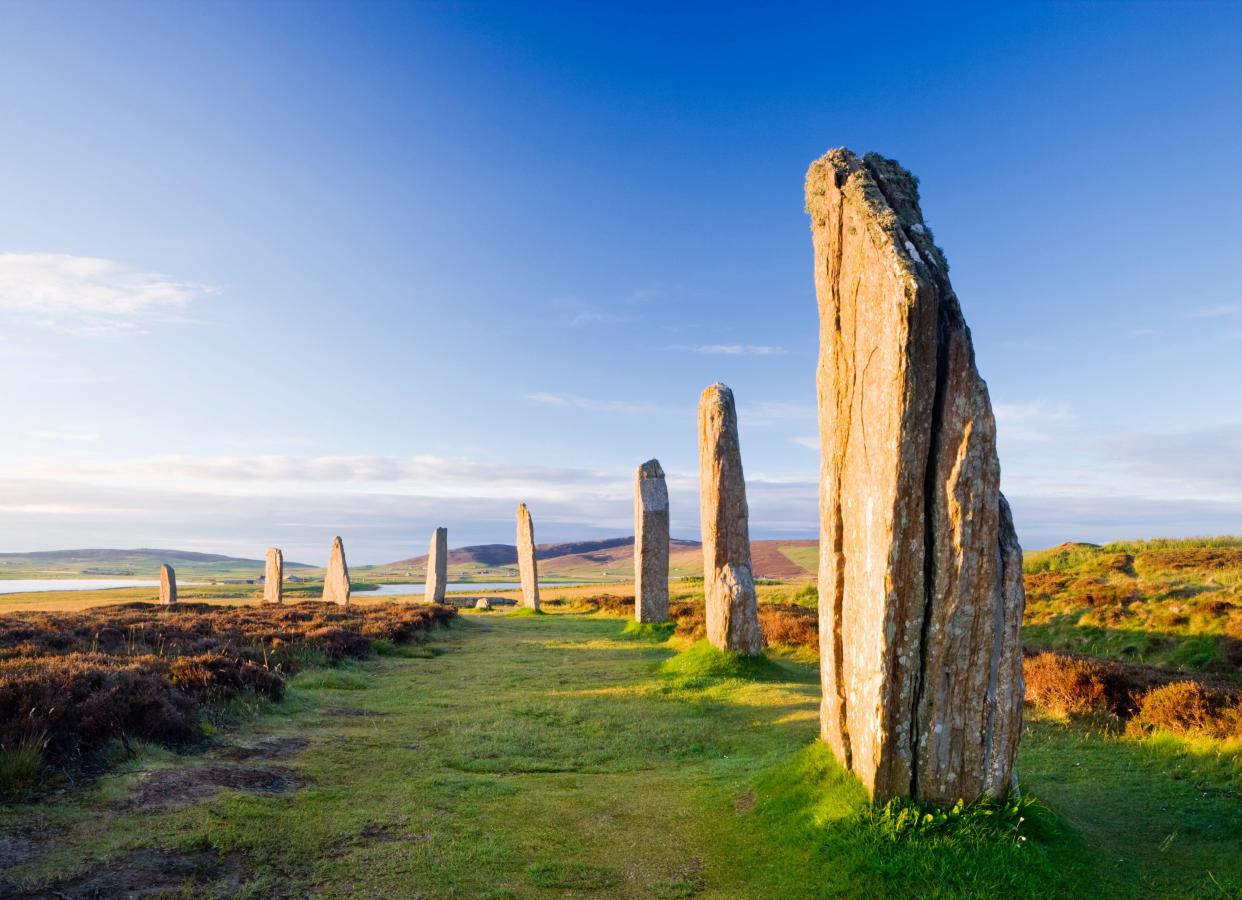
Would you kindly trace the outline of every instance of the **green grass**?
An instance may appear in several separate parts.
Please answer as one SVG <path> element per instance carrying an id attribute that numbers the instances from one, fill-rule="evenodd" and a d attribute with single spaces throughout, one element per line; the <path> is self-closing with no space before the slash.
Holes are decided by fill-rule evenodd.
<path id="1" fill-rule="evenodd" d="M 239 855 L 244 875 L 243 896 L 521 898 L 562 897 L 1070 897 L 1219 896 L 1242 890 L 1237 760 L 1213 744 L 1189 745 L 1165 737 L 1137 743 L 1039 719 L 1030 723 L 1020 763 L 1025 795 L 1046 801 L 1010 812 L 969 810 L 922 825 L 899 807 L 874 807 L 818 741 L 816 667 L 783 659 L 740 660 L 695 646 L 680 654 L 672 643 L 626 638 L 627 620 L 553 612 L 540 616 L 473 616 L 432 638 L 428 658 L 383 655 L 332 673 L 305 673 L 292 681 L 288 698 L 221 739 L 250 743 L 295 735 L 311 741 L 297 756 L 269 763 L 291 768 L 306 787 L 283 797 L 223 789 L 214 798 L 173 809 L 139 810 L 124 805 L 136 786 L 158 768 L 199 766 L 205 758 L 150 750 L 76 791 L 0 807 L 0 833 L 32 834 L 50 841 L 36 860 L 9 867 L 3 875 L 25 889 L 81 874 L 143 848 Z"/>
<path id="2" fill-rule="evenodd" d="M 674 622 L 648 623 L 640 623 L 636 621 L 628 621 L 623 628 L 620 636 L 628 639 L 661 642 L 666 641 L 671 638 L 677 626 Z"/>
<path id="3" fill-rule="evenodd" d="M 660 671 L 663 675 L 694 682 L 724 679 L 755 680 L 770 680 L 790 677 L 790 672 L 780 667 L 764 654 L 752 655 L 731 651 L 719 650 L 707 640 L 701 640 L 661 664 Z"/>

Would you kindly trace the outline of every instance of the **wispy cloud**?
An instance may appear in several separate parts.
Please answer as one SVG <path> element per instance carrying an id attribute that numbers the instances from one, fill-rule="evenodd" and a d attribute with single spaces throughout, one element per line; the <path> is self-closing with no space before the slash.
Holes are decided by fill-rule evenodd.
<path id="1" fill-rule="evenodd" d="M 24 433 L 27 438 L 55 443 L 67 442 L 78 443 L 88 443 L 97 441 L 100 437 L 98 430 L 78 428 L 64 427 L 60 428 L 34 430 Z"/>
<path id="2" fill-rule="evenodd" d="M 627 414 L 645 414 L 659 411 L 660 407 L 654 404 L 614 400 L 599 400 L 575 394 L 540 392 L 522 395 L 527 401 L 544 406 L 568 409 L 577 409 Z"/>
<path id="3" fill-rule="evenodd" d="M 820 450 L 820 443 L 818 438 L 814 436 L 796 436 L 791 438 L 792 443 L 805 448 L 816 451 Z"/>
<path id="4" fill-rule="evenodd" d="M 741 356 L 768 356 L 781 355 L 787 352 L 784 348 L 778 346 L 760 345 L 726 344 L 709 344 L 705 345 L 673 345 L 666 349 L 673 351 L 690 352 L 699 354 Z"/>
<path id="5" fill-rule="evenodd" d="M 89 335 L 111 335 L 141 333 L 146 322 L 185 308 L 193 301 L 217 292 L 213 287 L 160 274 L 140 271 L 115 261 L 101 258 L 49 253 L 0 253 L 0 309 L 23 320 L 58 330 Z"/>
<path id="6" fill-rule="evenodd" d="M 631 313 L 618 311 L 610 307 L 585 301 L 575 297 L 563 297 L 552 301 L 552 306 L 567 315 L 565 323 L 574 328 L 605 324 L 621 324 L 635 321 L 637 317 Z"/>
<path id="7" fill-rule="evenodd" d="M 1192 310 L 1188 314 L 1190 318 L 1219 318 L 1237 315 L 1242 312 L 1242 303 L 1225 303 L 1206 307 L 1202 307 Z"/>
<path id="8" fill-rule="evenodd" d="M 785 423 L 799 423 L 814 422 L 818 412 L 814 405 L 780 401 L 760 401 L 751 403 L 745 401 L 739 405 L 738 415 L 741 425 L 771 425 Z"/>
<path id="9" fill-rule="evenodd" d="M 9 550 L 80 546 L 159 546 L 216 550 L 254 558 L 267 546 L 283 546 L 288 560 L 321 561 L 333 534 L 343 534 L 353 562 L 391 561 L 425 552 L 426 536 L 435 525 L 449 526 L 452 546 L 512 540 L 513 512 L 518 500 L 529 502 L 543 542 L 630 534 L 633 526 L 633 467 L 626 465 L 599 470 L 515 465 L 436 457 L 221 457 L 165 456 L 142 459 L 48 463 L 30 477 L 0 478 L 0 545 Z M 818 492 L 813 481 L 750 474 L 746 482 L 755 537 L 814 533 Z M 698 531 L 698 472 L 668 469 L 675 535 L 695 538 Z"/>

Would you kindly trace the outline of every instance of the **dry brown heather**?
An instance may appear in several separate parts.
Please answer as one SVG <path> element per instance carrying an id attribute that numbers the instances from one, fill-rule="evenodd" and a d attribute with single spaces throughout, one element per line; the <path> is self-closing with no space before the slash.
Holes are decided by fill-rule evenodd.
<path id="1" fill-rule="evenodd" d="M 1135 733 L 1158 727 L 1178 734 L 1224 738 L 1242 737 L 1242 685 L 1230 677 L 1170 670 L 1062 653 L 1029 653 L 1024 660 L 1025 701 L 1058 718 L 1103 716 Z M 762 602 L 757 606 L 766 646 L 818 653 L 818 615 L 816 609 L 792 603 Z M 604 594 L 545 599 L 544 605 L 621 616 L 632 616 L 635 602 L 631 595 Z M 690 641 L 706 638 L 705 606 L 699 600 L 676 599 L 669 607 L 676 634 Z"/>
<path id="2" fill-rule="evenodd" d="M 0 746 L 10 748 L 34 741 L 42 745 L 45 762 L 60 766 L 80 764 L 110 740 L 134 738 L 176 745 L 200 737 L 203 715 L 220 703 L 247 694 L 278 700 L 284 695 L 284 678 L 308 663 L 332 663 L 369 654 L 376 638 L 400 644 L 457 615 L 448 606 L 391 604 L 347 608 L 315 601 L 296 604 L 235 607 L 188 603 L 170 605 L 132 604 L 95 608 L 76 613 L 26 612 L 0 616 Z"/>

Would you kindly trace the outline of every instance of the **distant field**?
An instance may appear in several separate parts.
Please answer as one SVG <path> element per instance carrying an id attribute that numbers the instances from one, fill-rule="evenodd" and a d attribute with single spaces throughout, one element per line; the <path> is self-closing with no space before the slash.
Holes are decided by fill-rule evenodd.
<path id="1" fill-rule="evenodd" d="M 1023 640 L 1028 648 L 1070 651 L 1103 658 L 1215 673 L 1242 680 L 1242 537 L 1121 542 L 1107 545 L 1067 544 L 1026 555 L 1027 608 Z"/>
<path id="2" fill-rule="evenodd" d="M 133 550 L 74 550 L 0 554 L 0 579 L 67 578 L 158 578 L 161 564 L 169 564 L 175 568 L 180 579 L 190 580 L 238 580 L 255 579 L 263 575 L 264 561 L 179 550 L 145 549 Z M 298 571 L 311 568 L 305 564 L 285 560 L 285 571 Z"/>

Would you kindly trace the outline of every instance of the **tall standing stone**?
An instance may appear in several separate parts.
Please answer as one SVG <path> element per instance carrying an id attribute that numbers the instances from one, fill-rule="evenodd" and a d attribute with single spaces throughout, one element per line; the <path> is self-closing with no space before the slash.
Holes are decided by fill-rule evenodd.
<path id="1" fill-rule="evenodd" d="M 447 579 L 447 529 L 443 527 L 437 527 L 431 539 L 426 570 L 425 590 L 424 598 L 441 604 L 445 598 Z"/>
<path id="2" fill-rule="evenodd" d="M 812 164 L 806 179 L 807 209 L 811 217 L 820 326 L 818 381 L 821 439 L 819 604 L 823 738 L 877 799 L 906 795 L 940 803 L 1004 793 L 1010 788 L 1021 728 L 1023 692 L 1019 630 L 1024 606 L 1020 550 L 1007 503 L 1000 492 L 994 420 L 985 383 L 976 370 L 971 336 L 948 278 L 948 265 L 921 216 L 915 178 L 890 159 L 838 149 Z"/>
<path id="3" fill-rule="evenodd" d="M 349 575 L 344 552 L 342 539 L 338 536 L 334 537 L 329 561 L 326 573 L 322 598 L 324 601 L 347 605 L 349 601 L 351 590 Z"/>
<path id="4" fill-rule="evenodd" d="M 263 603 L 281 604 L 283 599 L 283 555 L 281 550 L 277 548 L 268 548 L 266 552 Z"/>
<path id="5" fill-rule="evenodd" d="M 707 637 L 719 649 L 758 655 L 762 650 L 762 636 L 758 620 L 748 528 L 748 511 L 738 435 L 736 410 L 732 391 L 724 384 L 714 384 L 705 390 L 700 399 L 698 419 L 700 470 L 700 497 Z"/>
<path id="6" fill-rule="evenodd" d="M 160 568 L 159 602 L 165 605 L 175 604 L 177 600 L 177 591 L 175 571 L 170 565 L 162 564 Z"/>
<path id="7" fill-rule="evenodd" d="M 670 530 L 668 493 L 664 473 L 658 461 L 653 459 L 638 467 L 635 482 L 635 532 L 634 555 L 635 581 L 635 617 L 639 623 L 657 623 L 669 621 L 668 575 Z"/>
<path id="8" fill-rule="evenodd" d="M 516 542 L 520 577 L 523 595 L 523 605 L 537 611 L 540 606 L 533 524 L 529 511 L 525 503 L 521 503 L 517 510 Z"/>

